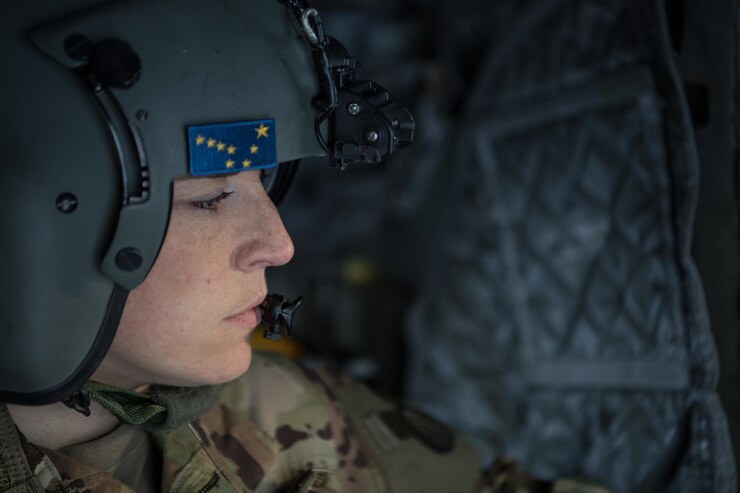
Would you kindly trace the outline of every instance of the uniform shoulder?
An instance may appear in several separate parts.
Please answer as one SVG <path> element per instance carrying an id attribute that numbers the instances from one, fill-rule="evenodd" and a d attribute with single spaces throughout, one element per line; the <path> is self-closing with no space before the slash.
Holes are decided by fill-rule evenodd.
<path id="1" fill-rule="evenodd" d="M 241 377 L 225 385 L 219 399 L 220 403 L 245 416 L 264 428 L 269 429 L 274 426 L 275 417 L 281 413 L 306 413 L 313 414 L 322 413 L 331 414 L 353 412 L 366 413 L 373 410 L 389 410 L 395 406 L 363 385 L 341 374 L 323 369 L 314 369 L 300 364 L 282 355 L 266 352 L 254 352 L 250 369 Z"/>
<path id="2" fill-rule="evenodd" d="M 223 388 L 219 399 L 220 403 L 227 406 L 258 424 L 264 425 L 267 417 L 265 413 L 274 416 L 278 409 L 286 410 L 290 408 L 294 408 L 310 397 L 319 398 L 319 392 L 312 380 L 310 371 L 288 358 L 278 354 L 265 352 L 254 352 L 249 370 L 239 378 L 226 384 Z"/>
<path id="3" fill-rule="evenodd" d="M 449 427 L 419 411 L 408 409 L 379 395 L 364 385 L 342 375 L 327 371 L 307 368 L 279 355 L 255 353 L 251 369 L 241 378 L 225 387 L 222 400 L 275 436 L 282 448 L 291 449 L 295 440 L 315 435 L 332 439 L 343 463 L 381 471 L 389 491 L 418 492 L 472 491 L 480 474 L 478 454 Z M 306 429 L 304 423 L 314 423 L 322 428 Z"/>
<path id="4" fill-rule="evenodd" d="M 321 373 L 300 365 L 285 357 L 273 354 L 255 352 L 249 371 L 242 377 L 224 386 L 219 403 L 252 423 L 269 437 L 277 454 L 275 460 L 276 464 L 264 479 L 279 485 L 286 473 L 290 477 L 301 471 L 317 467 L 331 471 L 340 491 L 353 492 L 386 491 L 382 474 L 376 466 L 368 461 L 364 450 L 330 386 L 324 382 Z"/>

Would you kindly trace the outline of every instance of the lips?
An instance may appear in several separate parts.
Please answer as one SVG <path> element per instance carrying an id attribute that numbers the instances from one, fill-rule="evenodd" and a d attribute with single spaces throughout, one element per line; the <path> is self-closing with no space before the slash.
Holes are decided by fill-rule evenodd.
<path id="1" fill-rule="evenodd" d="M 225 319 L 226 321 L 251 329 L 257 327 L 261 320 L 261 314 L 258 308 L 251 308 L 244 311 L 240 312 Z"/>
<path id="2" fill-rule="evenodd" d="M 261 321 L 261 311 L 259 307 L 265 297 L 263 296 L 256 301 L 248 305 L 248 307 L 235 314 L 225 318 L 226 321 L 232 323 L 248 328 L 255 328 Z"/>

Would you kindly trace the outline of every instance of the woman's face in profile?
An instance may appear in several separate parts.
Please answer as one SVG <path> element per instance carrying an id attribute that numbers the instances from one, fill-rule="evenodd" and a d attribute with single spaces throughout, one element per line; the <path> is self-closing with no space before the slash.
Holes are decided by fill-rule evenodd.
<path id="1" fill-rule="evenodd" d="M 265 267 L 286 264 L 293 255 L 293 245 L 272 203 L 262 187 L 258 171 L 247 171 L 216 178 L 185 178 L 174 182 L 172 211 L 164 243 L 152 269 L 142 284 L 130 292 L 112 347 L 92 379 L 131 388 L 145 384 L 190 385 L 212 384 L 232 380 L 246 371 L 251 361 L 250 334 L 259 323 L 257 307 L 267 294 Z"/>

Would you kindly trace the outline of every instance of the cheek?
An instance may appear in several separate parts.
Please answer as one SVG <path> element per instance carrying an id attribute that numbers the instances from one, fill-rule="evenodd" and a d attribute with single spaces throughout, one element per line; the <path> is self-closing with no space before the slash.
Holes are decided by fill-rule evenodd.
<path id="1" fill-rule="evenodd" d="M 200 228 L 185 229 L 173 224 L 168 232 L 167 238 L 152 269 L 142 284 L 130 293 L 124 312 L 119 330 L 135 333 L 139 340 L 143 337 L 150 340 L 157 334 L 167 333 L 167 337 L 174 336 L 173 332 L 185 332 L 187 327 L 207 320 L 209 307 L 217 308 L 217 290 L 213 288 L 228 273 L 230 253 L 228 242 L 204 231 Z"/>
<path id="2" fill-rule="evenodd" d="M 166 238 L 154 265 L 142 284 L 130 292 L 113 345 L 99 375 L 113 375 L 112 379 L 123 379 L 137 385 L 143 383 L 160 383 L 174 385 L 186 385 L 227 381 L 241 375 L 249 365 L 251 351 L 248 341 L 248 332 L 243 327 L 225 322 L 224 318 L 246 302 L 253 300 L 264 291 L 264 269 L 244 272 L 232 265 L 232 257 L 249 237 L 251 223 L 239 208 L 239 215 L 198 213 L 174 206 Z"/>
<path id="3" fill-rule="evenodd" d="M 142 285 L 149 295 L 160 297 L 169 293 L 170 302 L 176 302 L 178 298 L 184 296 L 189 298 L 208 293 L 212 290 L 204 288 L 227 275 L 230 269 L 231 243 L 229 236 L 221 232 L 191 224 L 181 225 L 173 224 L 168 231 L 165 242 L 151 271 Z"/>

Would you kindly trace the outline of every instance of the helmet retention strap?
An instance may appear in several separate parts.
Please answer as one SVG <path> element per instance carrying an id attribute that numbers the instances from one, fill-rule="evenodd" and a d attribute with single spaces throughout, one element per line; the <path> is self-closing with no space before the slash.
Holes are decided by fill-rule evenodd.
<path id="1" fill-rule="evenodd" d="M 0 488 L 4 491 L 15 493 L 41 493 L 45 490 L 31 470 L 24 451 L 15 425 L 5 404 L 0 403 Z"/>

